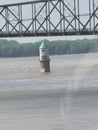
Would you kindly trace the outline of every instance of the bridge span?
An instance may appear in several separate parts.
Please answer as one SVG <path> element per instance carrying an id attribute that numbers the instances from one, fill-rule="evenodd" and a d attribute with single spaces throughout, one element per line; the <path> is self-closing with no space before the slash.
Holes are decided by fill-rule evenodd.
<path id="1" fill-rule="evenodd" d="M 93 35 L 98 34 L 98 0 L 51 0 L 34 0 L 34 1 L 19 3 L 10 4 L 4 5 L 0 5 L 0 37 L 18 37 L 33 36 L 46 36 L 75 35 Z"/>

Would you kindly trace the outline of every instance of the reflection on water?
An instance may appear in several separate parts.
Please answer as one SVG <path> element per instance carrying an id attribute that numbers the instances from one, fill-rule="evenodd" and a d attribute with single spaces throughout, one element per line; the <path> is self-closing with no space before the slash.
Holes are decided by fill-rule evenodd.
<path id="1" fill-rule="evenodd" d="M 55 56 L 51 56 L 51 72 L 49 73 L 41 74 L 39 70 L 39 64 L 38 57 L 20 58 L 0 59 L 0 130 L 32 130 L 30 129 L 39 130 L 78 130 L 97 130 L 98 128 L 98 89 L 97 90 L 98 84 L 98 59 L 97 61 L 98 54 L 92 54 L 72 55 Z"/>

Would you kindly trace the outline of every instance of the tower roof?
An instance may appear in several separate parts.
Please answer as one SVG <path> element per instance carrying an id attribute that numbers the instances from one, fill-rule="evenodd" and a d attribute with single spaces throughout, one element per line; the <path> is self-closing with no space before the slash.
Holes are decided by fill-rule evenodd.
<path id="1" fill-rule="evenodd" d="M 41 45 L 40 44 L 40 49 L 46 49 L 47 47 L 47 46 L 44 41 L 43 41 Z"/>

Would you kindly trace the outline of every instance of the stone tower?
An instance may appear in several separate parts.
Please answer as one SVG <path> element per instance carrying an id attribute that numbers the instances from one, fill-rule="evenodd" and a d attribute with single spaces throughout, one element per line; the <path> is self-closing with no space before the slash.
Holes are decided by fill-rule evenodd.
<path id="1" fill-rule="evenodd" d="M 40 72 L 50 72 L 50 62 L 48 50 L 47 46 L 44 41 L 43 41 L 41 45 L 40 46 L 39 50 L 40 56 Z"/>

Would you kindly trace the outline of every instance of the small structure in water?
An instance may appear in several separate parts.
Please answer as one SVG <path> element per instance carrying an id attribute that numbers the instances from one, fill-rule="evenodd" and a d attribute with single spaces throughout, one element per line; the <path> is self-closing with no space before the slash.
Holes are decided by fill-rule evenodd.
<path id="1" fill-rule="evenodd" d="M 40 56 L 40 72 L 50 72 L 50 62 L 48 50 L 47 45 L 46 46 L 45 42 L 44 40 L 40 46 L 39 50 Z"/>

